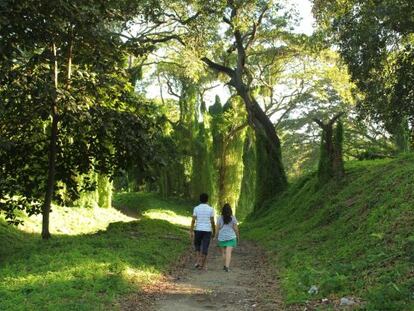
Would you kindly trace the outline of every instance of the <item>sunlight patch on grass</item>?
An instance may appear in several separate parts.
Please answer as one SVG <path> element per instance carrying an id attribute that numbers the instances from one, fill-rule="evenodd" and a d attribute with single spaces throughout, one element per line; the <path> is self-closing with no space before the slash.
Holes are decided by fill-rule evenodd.
<path id="1" fill-rule="evenodd" d="M 188 227 L 189 226 L 191 221 L 191 217 L 178 215 L 175 212 L 167 210 L 156 209 L 152 209 L 143 213 L 143 215 L 151 219 L 155 219 L 164 220 L 176 225 L 184 226 Z"/>
<path id="2" fill-rule="evenodd" d="M 76 235 L 93 233 L 107 228 L 110 223 L 119 221 L 126 222 L 132 221 L 135 219 L 125 215 L 113 208 L 102 208 L 96 207 L 92 208 L 70 207 L 53 206 L 50 216 L 50 232 L 53 234 Z M 24 224 L 17 227 L 21 230 L 30 233 L 41 233 L 41 214 L 24 218 Z"/>
<path id="3" fill-rule="evenodd" d="M 122 275 L 124 279 L 131 283 L 146 284 L 154 283 L 161 277 L 161 273 L 159 271 L 152 268 L 141 268 L 139 269 L 131 267 L 132 266 L 128 266 L 122 271 Z"/>

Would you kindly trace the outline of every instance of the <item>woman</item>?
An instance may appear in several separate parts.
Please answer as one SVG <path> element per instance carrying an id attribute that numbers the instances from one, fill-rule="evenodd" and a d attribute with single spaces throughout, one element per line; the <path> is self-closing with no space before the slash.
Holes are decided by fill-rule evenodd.
<path id="1" fill-rule="evenodd" d="M 227 203 L 223 206 L 221 216 L 217 222 L 217 228 L 216 232 L 218 232 L 218 244 L 221 249 L 224 262 L 224 271 L 229 272 L 229 267 L 233 248 L 237 246 L 237 241 L 241 241 L 240 240 L 239 232 L 236 218 L 232 214 L 232 210 L 229 204 Z"/>

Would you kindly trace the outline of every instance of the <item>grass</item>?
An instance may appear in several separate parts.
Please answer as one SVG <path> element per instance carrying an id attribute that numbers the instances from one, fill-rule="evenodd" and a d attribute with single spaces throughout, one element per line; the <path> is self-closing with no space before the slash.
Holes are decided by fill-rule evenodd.
<path id="1" fill-rule="evenodd" d="M 301 304 L 308 300 L 319 300 L 326 297 L 337 300 L 342 297 L 359 297 L 363 302 L 358 309 L 371 311 L 404 310 L 414 310 L 414 156 L 405 156 L 395 160 L 382 160 L 348 163 L 346 179 L 339 183 L 332 182 L 322 187 L 317 185 L 315 174 L 306 176 L 295 182 L 283 196 L 269 203 L 260 211 L 249 218 L 242 227 L 245 237 L 258 241 L 275 256 L 275 262 L 280 272 L 282 289 L 288 304 Z M 308 289 L 315 284 L 319 290 L 319 294 L 309 294 Z"/>
<path id="2" fill-rule="evenodd" d="M 174 224 L 184 226 L 188 226 L 190 221 L 188 217 L 191 217 L 194 204 L 190 202 L 179 199 L 170 198 L 167 200 L 160 198 L 157 194 L 151 193 L 140 193 L 139 200 L 136 197 L 136 193 L 123 193 L 115 195 L 114 201 L 114 205 L 131 215 L 149 217 L 152 219 L 162 219 Z"/>
<path id="3" fill-rule="evenodd" d="M 140 216 L 138 220 L 124 215 L 113 209 L 74 209 L 55 207 L 52 217 L 54 237 L 47 242 L 39 239 L 39 223 L 37 219 L 28 220 L 26 227 L 20 228 L 11 227 L 0 220 L 0 310 L 120 310 L 119 300 L 122 296 L 139 289 L 144 285 L 154 281 L 185 251 L 187 230 L 183 225 L 189 223 L 189 206 L 183 202 L 172 202 L 161 200 L 151 194 L 128 194 L 115 195 L 114 206 L 128 205 L 131 210 L 135 209 Z"/>

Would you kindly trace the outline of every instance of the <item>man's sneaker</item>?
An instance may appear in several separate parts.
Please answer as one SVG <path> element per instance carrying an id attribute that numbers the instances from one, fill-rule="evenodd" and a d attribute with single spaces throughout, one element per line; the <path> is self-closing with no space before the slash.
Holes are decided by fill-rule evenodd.
<path id="1" fill-rule="evenodd" d="M 225 266 L 224 265 L 224 270 L 225 272 L 229 272 L 229 268 Z"/>

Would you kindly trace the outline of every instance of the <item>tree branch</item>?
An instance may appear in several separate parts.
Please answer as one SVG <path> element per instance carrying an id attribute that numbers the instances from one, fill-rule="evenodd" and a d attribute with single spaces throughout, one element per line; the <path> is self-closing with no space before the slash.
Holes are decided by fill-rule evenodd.
<path id="1" fill-rule="evenodd" d="M 268 11 L 269 7 L 267 4 L 259 16 L 257 22 L 253 23 L 253 28 L 251 34 L 250 32 L 250 37 L 245 47 L 246 51 L 247 50 L 254 40 L 257 32 L 258 26 L 259 28 L 261 24 L 264 16 L 267 11 Z"/>
<path id="2" fill-rule="evenodd" d="M 344 113 L 345 112 L 341 112 L 337 114 L 336 114 L 333 118 L 329 120 L 329 122 L 325 124 L 320 120 L 316 118 L 311 119 L 315 122 L 323 129 L 331 127 Z"/>
<path id="3" fill-rule="evenodd" d="M 225 137 L 225 147 L 226 149 L 228 145 L 233 138 L 238 132 L 242 130 L 246 127 L 248 126 L 248 122 L 245 122 L 232 129 L 231 130 L 228 135 L 228 136 Z"/>
<path id="4" fill-rule="evenodd" d="M 341 112 L 337 114 L 329 121 L 329 126 L 332 126 L 344 113 L 345 112 Z"/>
<path id="5" fill-rule="evenodd" d="M 318 124 L 322 129 L 324 129 L 326 125 L 320 120 L 316 118 L 311 119 Z"/>
<path id="6" fill-rule="evenodd" d="M 234 74 L 234 70 L 230 68 L 223 65 L 221 65 L 212 61 L 206 57 L 204 57 L 200 59 L 212 69 L 219 72 L 227 74 L 228 76 L 232 78 Z"/>

